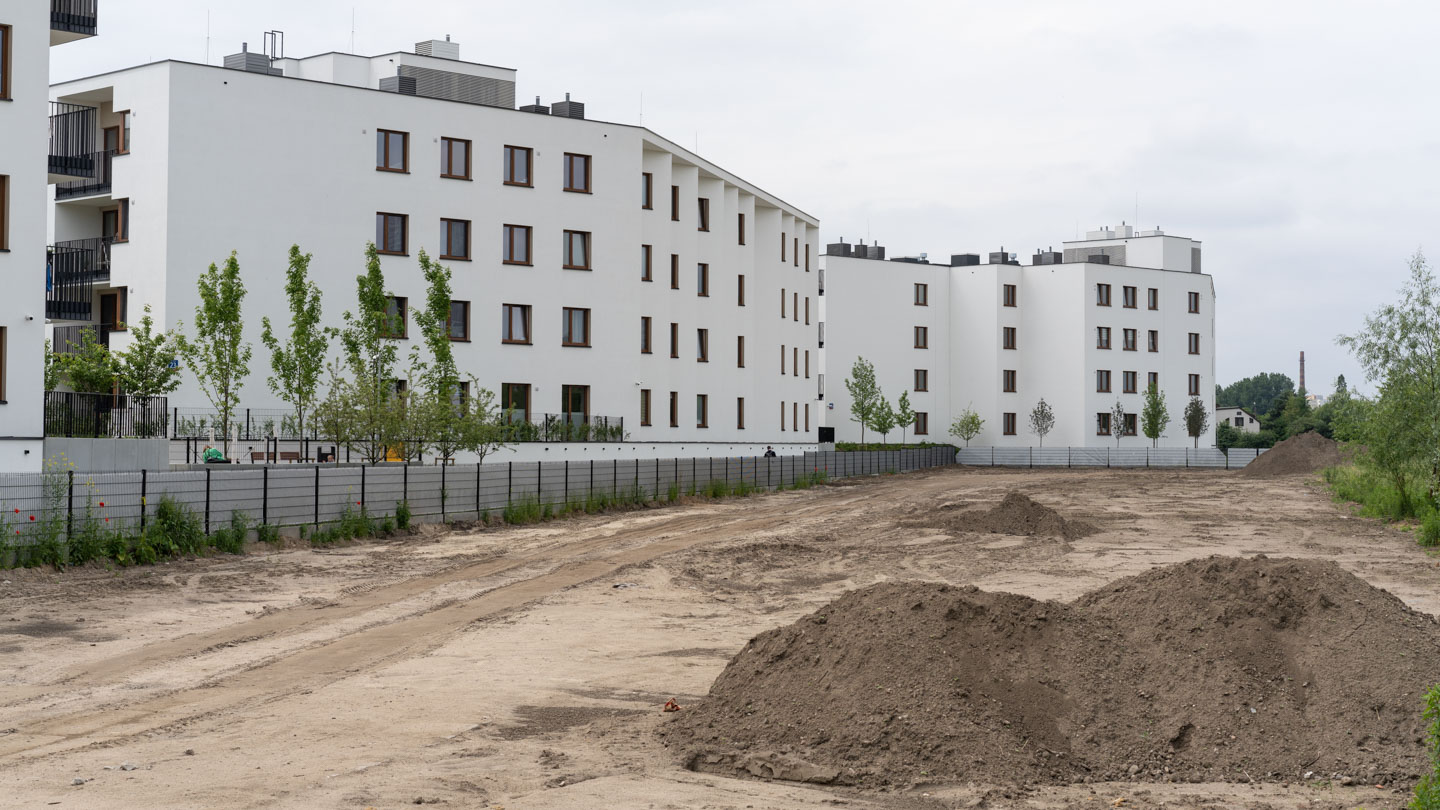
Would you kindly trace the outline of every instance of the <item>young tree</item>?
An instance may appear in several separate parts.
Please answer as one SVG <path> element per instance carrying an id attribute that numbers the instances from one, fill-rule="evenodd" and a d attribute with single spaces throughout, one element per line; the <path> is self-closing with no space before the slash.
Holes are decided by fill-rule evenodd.
<path id="1" fill-rule="evenodd" d="M 179 352 L 200 388 L 217 412 L 219 424 L 225 435 L 223 451 L 228 455 L 232 415 L 239 404 L 239 393 L 249 372 L 248 364 L 252 354 L 251 345 L 243 340 L 242 302 L 246 294 L 236 253 L 232 251 L 222 269 L 213 264 L 198 278 L 197 287 L 201 303 L 196 307 L 193 339 L 182 332 L 183 325 L 177 320 L 177 341 Z"/>
<path id="2" fill-rule="evenodd" d="M 315 404 L 313 418 L 318 436 L 332 439 L 335 443 L 336 452 L 334 462 L 339 465 L 339 448 L 354 441 L 356 434 L 356 418 L 352 386 L 344 377 L 342 364 L 338 361 L 332 361 L 327 368 L 329 373 L 329 384 L 326 396 Z"/>
<path id="3" fill-rule="evenodd" d="M 145 398 L 172 393 L 180 384 L 178 361 L 179 350 L 175 336 L 164 331 L 154 332 L 150 305 L 146 304 L 139 324 L 131 327 L 131 340 L 128 348 L 115 353 L 121 386 L 128 395 Z"/>
<path id="4" fill-rule="evenodd" d="M 1141 416 L 1141 426 L 1143 434 L 1152 440 L 1152 447 L 1158 446 L 1158 439 L 1164 432 L 1168 426 L 1170 418 L 1164 394 L 1156 384 L 1150 384 L 1146 390 L 1144 404 Z"/>
<path id="5" fill-rule="evenodd" d="M 368 463 L 375 464 L 386 459 L 403 429 L 403 403 L 399 402 L 395 372 L 398 351 L 395 340 L 403 331 L 399 313 L 390 314 L 391 297 L 387 292 L 377 249 L 373 243 L 366 243 L 366 273 L 357 277 L 357 312 L 346 311 L 343 316 L 346 325 L 339 334 L 345 360 L 351 374 L 350 397 L 355 416 L 353 444 Z"/>
<path id="6" fill-rule="evenodd" d="M 960 415 L 954 419 L 949 429 L 950 434 L 964 441 L 967 448 L 972 439 L 979 435 L 983 428 L 984 421 L 973 408 L 967 407 Z"/>
<path id="7" fill-rule="evenodd" d="M 1126 414 L 1123 404 L 1118 398 L 1111 411 L 1111 422 L 1110 427 L 1112 435 L 1116 441 L 1118 449 L 1121 439 L 1125 434 L 1125 418 Z"/>
<path id="8" fill-rule="evenodd" d="M 1043 447 L 1043 441 L 1045 436 L 1052 431 L 1055 424 L 1055 417 L 1052 409 L 1042 397 L 1029 415 L 1030 430 L 1039 438 L 1039 446 Z"/>
<path id="9" fill-rule="evenodd" d="M 59 356 L 54 351 L 50 339 L 46 338 L 44 342 L 44 350 L 43 383 L 46 391 L 53 391 L 58 387 L 60 379 L 60 371 Z"/>
<path id="10" fill-rule="evenodd" d="M 57 357 L 60 375 L 73 391 L 83 393 L 112 393 L 118 374 L 115 358 L 106 345 L 97 341 L 95 329 L 80 329 L 81 342 L 78 346 L 72 342 L 68 343 L 70 351 Z"/>
<path id="11" fill-rule="evenodd" d="M 874 410 L 880 397 L 879 389 L 875 377 L 873 365 L 862 357 L 858 357 L 853 365 L 850 378 L 845 381 L 845 385 L 851 399 L 850 412 L 851 421 L 859 423 L 862 429 L 861 444 L 865 444 L 865 429 L 872 424 Z"/>
<path id="12" fill-rule="evenodd" d="M 266 378 L 271 391 L 295 409 L 295 427 L 298 437 L 304 438 L 307 413 L 313 409 L 319 398 L 319 383 L 324 370 L 332 331 L 321 326 L 321 293 L 318 287 L 308 279 L 308 269 L 312 256 L 308 253 L 301 254 L 298 244 L 290 247 L 285 291 L 291 316 L 289 337 L 282 343 L 276 336 L 268 315 L 262 318 L 262 342 L 270 350 L 272 374 Z"/>
<path id="13" fill-rule="evenodd" d="M 896 419 L 896 425 L 902 429 L 902 447 L 905 442 L 905 431 L 915 423 L 916 419 L 916 415 L 911 406 L 908 396 L 908 391 L 902 390 L 895 413 Z"/>
<path id="14" fill-rule="evenodd" d="M 888 433 L 896 427 L 898 420 L 896 412 L 894 408 L 877 388 L 877 398 L 871 413 L 871 422 L 870 427 L 876 432 L 882 435 L 882 442 L 888 443 Z"/>
<path id="15" fill-rule="evenodd" d="M 1194 441 L 1194 446 L 1198 448 L 1198 439 L 1205 431 L 1209 425 L 1209 412 L 1204 402 L 1198 397 L 1191 397 L 1185 409 L 1183 416 L 1186 427 L 1187 433 Z"/>

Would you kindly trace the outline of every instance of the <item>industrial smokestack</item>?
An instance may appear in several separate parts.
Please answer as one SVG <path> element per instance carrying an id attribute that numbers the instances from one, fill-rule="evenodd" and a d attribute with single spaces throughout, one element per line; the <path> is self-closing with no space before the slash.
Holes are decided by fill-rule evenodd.
<path id="1" fill-rule="evenodd" d="M 1306 392 L 1305 373 L 1305 352 L 1301 350 L 1299 360 L 1299 387 L 1300 393 L 1304 394 Z"/>

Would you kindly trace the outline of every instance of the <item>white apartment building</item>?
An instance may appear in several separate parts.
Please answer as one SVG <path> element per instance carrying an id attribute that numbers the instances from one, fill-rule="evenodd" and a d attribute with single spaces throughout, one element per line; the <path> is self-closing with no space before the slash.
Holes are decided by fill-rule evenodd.
<path id="1" fill-rule="evenodd" d="M 422 305 L 426 291 L 416 257 L 421 248 L 453 270 L 451 335 L 459 368 L 537 424 L 548 414 L 622 421 L 630 442 L 736 445 L 735 454 L 813 446 L 818 425 L 818 219 L 644 127 L 588 120 L 579 101 L 515 108 L 515 70 L 459 61 L 459 45 L 445 40 L 417 44 L 416 52 L 366 57 L 337 53 L 297 59 L 242 49 L 221 68 L 168 60 L 56 85 L 53 99 L 97 108 L 105 177 L 59 188 L 52 208 L 55 245 L 92 246 L 104 267 L 85 296 L 89 316 L 55 323 L 57 346 L 77 337 L 75 328 L 96 328 L 113 348 L 126 344 L 125 324 L 149 304 L 159 326 L 194 321 L 197 275 L 235 250 L 249 294 L 244 303 L 246 334 L 255 352 L 241 398 L 246 409 L 285 408 L 265 385 L 270 356 L 260 342 L 261 316 L 286 329 L 290 318 L 282 292 L 290 244 L 314 255 L 310 275 L 323 292 L 324 322 L 335 327 L 355 305 L 355 277 L 364 271 L 364 243 L 375 240 L 397 312 Z M 183 410 L 208 406 L 188 375 L 169 403 Z M 413 331 L 400 341 L 402 358 L 418 338 Z"/>
<path id="2" fill-rule="evenodd" d="M 1184 406 L 1196 395 L 1214 413 L 1214 291 L 1211 277 L 1201 272 L 1199 241 L 1123 226 L 1088 233 L 1084 240 L 1064 242 L 1063 251 L 1040 251 L 1024 266 L 1013 253 L 993 252 L 985 265 L 976 254 L 953 255 L 948 265 L 921 259 L 884 260 L 883 248 L 829 244 L 825 264 L 827 418 L 841 441 L 859 441 L 861 427 L 851 419 L 849 396 L 844 383 L 857 356 L 871 361 L 884 394 L 893 404 L 905 390 L 918 417 L 913 433 L 918 440 L 951 441 L 949 426 L 966 408 L 973 408 L 986 422 L 972 446 L 1035 446 L 1040 440 L 1029 431 L 1029 414 L 1042 397 L 1055 412 L 1055 426 L 1043 441 L 1046 446 L 1114 446 L 1108 422 L 1117 399 L 1124 405 L 1126 432 L 1120 447 L 1150 446 L 1138 428 L 1144 393 L 1153 381 L 1165 395 L 1171 419 L 1160 446 L 1192 446 L 1183 421 Z M 1200 439 L 1200 446 L 1213 446 L 1213 424 Z"/>
<path id="3" fill-rule="evenodd" d="M 48 141 L 45 123 L 49 104 L 49 48 L 97 34 L 96 0 L 28 0 L 0 5 L 0 278 L 5 279 L 5 294 L 0 296 L 0 471 L 39 471 L 43 460 L 43 368 L 46 315 L 47 255 L 45 240 L 47 182 L 85 176 L 92 171 L 88 153 L 76 139 L 79 116 L 71 114 L 52 115 Z"/>

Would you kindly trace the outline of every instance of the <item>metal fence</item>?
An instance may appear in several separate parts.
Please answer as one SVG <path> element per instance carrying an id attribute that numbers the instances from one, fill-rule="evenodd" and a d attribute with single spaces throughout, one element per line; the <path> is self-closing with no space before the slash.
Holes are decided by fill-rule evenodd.
<path id="1" fill-rule="evenodd" d="M 74 438 L 164 438 L 167 434 L 167 398 L 163 396 L 141 396 L 95 393 L 82 393 L 47 391 L 45 395 L 44 423 L 46 436 Z"/>
<path id="2" fill-rule="evenodd" d="M 1264 450 L 1235 448 L 1224 451 L 1217 448 L 1148 448 L 1070 447 L 1057 448 L 1023 447 L 1001 448 L 962 448 L 957 455 L 958 464 L 973 466 L 1038 467 L 1178 468 L 1242 469 Z"/>
<path id="3" fill-rule="evenodd" d="M 518 411 L 511 411 L 503 417 L 508 420 L 503 439 L 505 443 L 559 442 L 619 442 L 627 439 L 623 417 L 615 417 L 583 414 L 537 413 L 528 416 Z M 294 410 L 238 408 L 231 413 L 228 432 L 232 439 L 257 442 L 271 439 L 325 441 L 329 438 L 321 434 L 316 421 L 308 417 L 302 437 Z M 221 440 L 227 435 L 220 413 L 214 409 L 174 407 L 171 411 L 171 439 L 210 439 Z"/>
<path id="4" fill-rule="evenodd" d="M 381 465 L 209 466 L 178 471 L 90 474 L 63 472 L 0 475 L 0 531 L 11 544 L 26 544 L 50 527 L 61 536 L 94 519 L 110 530 L 144 528 L 162 498 L 172 498 L 202 518 L 207 534 L 228 524 L 233 514 L 242 513 L 252 521 L 277 526 L 322 525 L 363 509 L 372 517 L 391 516 L 403 501 L 417 521 L 468 519 L 526 502 L 553 507 L 582 503 L 591 496 L 667 498 L 672 490 L 679 494 L 703 493 L 715 482 L 764 490 L 793 486 L 797 481 L 823 473 L 829 479 L 925 469 L 955 464 L 954 449 L 945 447 L 867 452 L 813 452 L 795 456 L 691 458 L 573 462 L 519 462 L 445 466 Z"/>

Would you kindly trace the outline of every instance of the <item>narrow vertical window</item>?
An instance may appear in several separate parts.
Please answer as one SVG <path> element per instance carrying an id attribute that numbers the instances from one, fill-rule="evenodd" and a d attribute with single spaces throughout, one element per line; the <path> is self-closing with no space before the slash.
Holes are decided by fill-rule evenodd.
<path id="1" fill-rule="evenodd" d="M 786 248 L 788 239 L 788 235 L 784 232 L 781 232 L 780 237 L 780 260 L 782 263 L 786 261 Z"/>
<path id="2" fill-rule="evenodd" d="M 590 247 L 590 232 L 570 231 L 566 230 L 564 234 L 564 252 L 563 265 L 564 269 L 591 270 Z"/>
<path id="3" fill-rule="evenodd" d="M 1138 351 L 1137 329 L 1124 329 L 1122 333 L 1123 337 L 1122 347 L 1124 351 Z"/>
<path id="4" fill-rule="evenodd" d="M 590 347 L 590 309 L 565 307 L 563 313 L 562 345 L 568 347 Z"/>
<path id="5" fill-rule="evenodd" d="M 1159 310 L 1159 290 L 1156 288 L 1148 288 L 1147 295 L 1147 305 L 1149 310 Z"/>
<path id="6" fill-rule="evenodd" d="M 787 347 L 782 344 L 780 348 L 780 374 L 783 376 L 786 372 L 786 365 Z"/>
<path id="7" fill-rule="evenodd" d="M 671 185 L 671 220 L 679 222 L 680 218 L 679 206 L 680 196 L 680 187 L 677 185 Z"/>
<path id="8" fill-rule="evenodd" d="M 1200 309 L 1200 294 L 1197 292 L 1188 292 L 1188 313 L 1199 313 Z"/>
<path id="9" fill-rule="evenodd" d="M 737 368 L 745 368 L 745 336 L 741 335 L 737 337 Z"/>
<path id="10" fill-rule="evenodd" d="M 792 321 L 799 322 L 799 299 L 798 292 L 792 292 Z"/>
<path id="11" fill-rule="evenodd" d="M 697 295 L 701 297 L 709 297 L 709 265 L 705 263 L 699 263 L 697 266 Z"/>
<path id="12" fill-rule="evenodd" d="M 780 316 L 782 320 L 786 318 L 786 313 L 787 291 L 783 287 L 780 292 Z"/>
<path id="13" fill-rule="evenodd" d="M 696 394 L 696 416 L 697 428 L 708 428 L 708 395 L 704 394 Z"/>
<path id="14" fill-rule="evenodd" d="M 591 157 L 587 155 L 564 153 L 564 191 L 588 193 L 591 191 Z"/>
<path id="15" fill-rule="evenodd" d="M 7 327 L 0 326 L 0 401 L 6 401 L 6 386 L 8 362 Z M 0 29 L 0 34 L 8 34 L 8 28 L 6 29 Z M 8 46 L 5 51 L 8 53 Z"/>
<path id="16" fill-rule="evenodd" d="M 810 427 L 810 406 L 807 402 L 803 407 L 804 419 L 804 430 L 809 433 Z"/>
<path id="17" fill-rule="evenodd" d="M 792 347 L 792 358 L 791 360 L 792 376 L 799 377 L 799 364 L 800 360 L 798 347 Z"/>
<path id="18" fill-rule="evenodd" d="M 1109 350 L 1111 347 L 1111 329 L 1108 327 L 1097 327 L 1097 349 Z"/>
<path id="19" fill-rule="evenodd" d="M 1133 371 L 1122 371 L 1122 393 L 1137 393 L 1138 381 L 1138 373 Z"/>
<path id="20" fill-rule="evenodd" d="M 915 418 L 913 431 L 915 436 L 928 435 L 928 413 L 924 412 L 915 412 Z"/>
<path id="21" fill-rule="evenodd" d="M 651 389 L 641 389 L 640 394 L 640 421 L 641 426 L 651 426 Z"/>
<path id="22" fill-rule="evenodd" d="M 670 357 L 678 359 L 678 327 L 678 323 L 671 322 L 670 327 Z"/>
<path id="23" fill-rule="evenodd" d="M 924 392 L 928 391 L 928 370 L 924 369 L 916 369 L 914 372 L 914 385 L 913 390 L 917 392 Z"/>
<path id="24" fill-rule="evenodd" d="M 1159 352 L 1159 343 L 1158 330 L 1148 330 L 1148 351 L 1153 352 Z"/>
<path id="25" fill-rule="evenodd" d="M 1107 307 L 1111 306 L 1111 284 L 1097 283 L 1096 287 L 1097 299 L 1097 306 L 1102 306 Z"/>
<path id="26" fill-rule="evenodd" d="M 468 342 L 470 338 L 470 303 L 466 301 L 459 301 L 451 300 L 450 311 L 447 321 L 447 333 L 450 340 L 455 341 Z"/>
<path id="27" fill-rule="evenodd" d="M 709 216 L 710 212 L 709 206 L 710 200 L 707 198 L 698 198 L 697 225 L 697 230 L 708 232 L 710 229 L 710 220 Z"/>
<path id="28" fill-rule="evenodd" d="M 1188 353 L 1192 355 L 1196 355 L 1200 354 L 1200 335 L 1197 333 L 1189 333 L 1188 338 Z"/>
<path id="29" fill-rule="evenodd" d="M 642 175 L 642 210 L 653 210 L 653 174 L 645 171 Z"/>
<path id="30" fill-rule="evenodd" d="M 924 349 L 928 348 L 928 327 L 922 326 L 916 326 L 914 329 L 914 347 L 918 349 Z"/>
<path id="31" fill-rule="evenodd" d="M 804 353 L 804 376 L 806 379 L 810 378 L 810 353 L 808 349 Z"/>
<path id="32" fill-rule="evenodd" d="M 1111 414 L 1107 412 L 1097 413 L 1096 430 L 1097 435 L 1106 436 L 1110 435 Z"/>
<path id="33" fill-rule="evenodd" d="M 380 171 L 401 172 L 408 172 L 408 133 L 396 131 L 377 129 L 377 160 L 376 169 Z"/>
<path id="34" fill-rule="evenodd" d="M 785 404 L 782 400 L 780 403 L 780 429 L 783 433 L 785 430 Z"/>
<path id="35" fill-rule="evenodd" d="M 1137 288 L 1132 286 L 1122 286 L 1122 306 L 1125 308 L 1137 308 L 1138 302 Z"/>
<path id="36" fill-rule="evenodd" d="M 470 180 L 471 176 L 471 168 L 470 155 L 471 141 L 447 137 L 441 137 L 441 178 Z"/>
<path id="37" fill-rule="evenodd" d="M 652 318 L 649 316 L 641 316 L 641 354 L 652 354 Z"/>
<path id="38" fill-rule="evenodd" d="M 1017 287 L 1013 284 L 1005 284 L 1003 287 L 1003 305 L 1007 307 L 1013 307 L 1017 306 Z"/>
<path id="39" fill-rule="evenodd" d="M 810 300 L 808 296 L 804 300 L 804 322 L 806 325 L 810 325 Z"/>
<path id="40" fill-rule="evenodd" d="M 391 255 L 406 255 L 408 238 L 408 215 L 378 212 L 376 216 L 376 243 L 378 252 Z"/>
<path id="41" fill-rule="evenodd" d="M 1096 375 L 1096 391 L 1100 393 L 1109 393 L 1111 390 L 1111 372 L 1108 370 L 1097 370 Z"/>
<path id="42" fill-rule="evenodd" d="M 799 266 L 799 248 L 798 237 L 792 237 L 792 264 L 797 267 Z"/>
<path id="43" fill-rule="evenodd" d="M 810 272 L 810 256 L 811 252 L 809 242 L 805 246 L 805 272 Z"/>
<path id="44" fill-rule="evenodd" d="M 1017 391 L 1017 370 L 1007 369 L 1003 371 L 1003 391 L 1009 393 L 1013 393 Z"/>
<path id="45" fill-rule="evenodd" d="M 1159 376 L 1158 372 L 1149 372 L 1147 375 L 1147 387 L 1158 387 L 1159 381 Z"/>
<path id="46" fill-rule="evenodd" d="M 532 148 L 506 145 L 504 149 L 504 183 L 508 185 L 532 187 L 532 164 L 533 152 Z"/>
<path id="47" fill-rule="evenodd" d="M 397 297 L 393 296 L 388 298 L 386 313 L 386 324 L 383 331 L 384 336 L 390 338 L 406 338 L 408 334 L 408 299 L 404 297 Z"/>
<path id="48" fill-rule="evenodd" d="M 745 401 L 744 397 L 737 397 L 737 429 L 745 429 Z"/>
<path id="49" fill-rule="evenodd" d="M 678 392 L 671 390 L 669 398 L 669 415 L 670 427 L 675 428 L 679 428 L 678 403 Z"/>
<path id="50" fill-rule="evenodd" d="M 1133 436 L 1137 435 L 1137 415 L 1132 413 L 1124 413 L 1123 431 L 1123 435 L 1128 436 Z"/>
<path id="51" fill-rule="evenodd" d="M 528 226 L 510 225 L 503 225 L 503 264 L 531 265 L 531 258 L 532 228 Z"/>
<path id="52" fill-rule="evenodd" d="M 1003 413 L 1002 422 L 1003 434 L 1009 436 L 1017 435 L 1016 426 L 1017 421 L 1016 414 L 1012 412 Z"/>
<path id="53" fill-rule="evenodd" d="M 653 251 L 651 245 L 642 245 L 642 254 L 641 258 L 642 270 L 642 281 L 647 282 L 653 281 L 652 266 L 652 255 Z"/>
<path id="54" fill-rule="evenodd" d="M 914 283 L 914 305 L 919 306 L 928 306 L 928 285 L 923 283 Z"/>
<path id="55" fill-rule="evenodd" d="M 678 254 L 671 254 L 670 273 L 671 289 L 680 290 L 679 258 Z"/>
<path id="56" fill-rule="evenodd" d="M 737 306 L 745 306 L 745 276 L 741 273 L 738 277 L 737 288 Z"/>
<path id="57" fill-rule="evenodd" d="M 738 213 L 738 244 L 742 246 L 746 244 L 746 218 L 744 213 Z"/>
<path id="58" fill-rule="evenodd" d="M 441 259 L 470 261 L 470 222 L 465 220 L 442 219 L 442 249 Z"/>
<path id="59" fill-rule="evenodd" d="M 7 25 L 0 25 L 0 99 L 11 99 L 11 47 L 12 26 Z"/>
<path id="60" fill-rule="evenodd" d="M 1200 375 L 1196 374 L 1190 374 L 1188 377 L 1188 392 L 1190 396 L 1198 396 L 1200 393 Z"/>
<path id="61" fill-rule="evenodd" d="M 1013 350 L 1017 348 L 1017 336 L 1015 327 L 1003 327 L 1003 348 L 1009 350 Z"/>
<path id="62" fill-rule="evenodd" d="M 697 362 L 708 362 L 708 339 L 709 329 L 697 329 Z"/>
<path id="63" fill-rule="evenodd" d="M 0 175 L 0 250 L 8 249 L 9 201 L 9 175 Z"/>
<path id="64" fill-rule="evenodd" d="M 531 344 L 531 307 L 528 305 L 502 304 L 502 343 L 511 344 Z"/>

